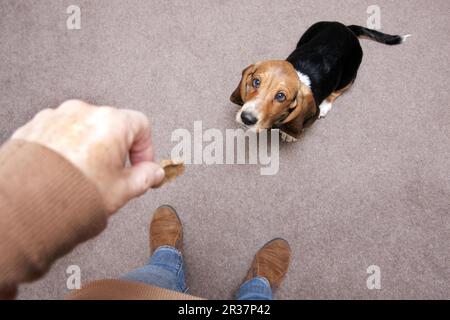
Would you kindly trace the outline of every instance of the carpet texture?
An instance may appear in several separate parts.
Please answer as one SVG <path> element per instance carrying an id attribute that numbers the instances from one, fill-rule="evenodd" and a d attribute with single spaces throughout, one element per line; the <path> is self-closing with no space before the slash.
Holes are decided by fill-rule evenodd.
<path id="1" fill-rule="evenodd" d="M 148 223 L 154 209 L 165 202 L 177 208 L 184 225 L 188 285 L 192 294 L 212 299 L 231 298 L 245 275 L 255 252 L 267 241 L 275 237 L 283 237 L 291 243 L 293 258 L 288 276 L 275 297 L 282 299 L 363 299 L 450 299 L 449 243 L 450 181 L 450 115 L 448 81 L 450 42 L 449 1 L 398 1 L 378 0 L 383 32 L 414 35 L 404 44 L 393 48 L 362 39 L 364 58 L 356 83 L 350 91 L 336 101 L 334 108 L 325 119 L 317 121 L 296 144 L 282 144 L 280 152 L 280 170 L 276 176 L 260 176 L 258 165 L 189 165 L 183 177 L 130 203 L 111 219 L 108 229 L 97 238 L 84 244 L 57 262 L 43 280 L 21 287 L 19 299 L 58 299 L 68 293 L 66 268 L 70 265 L 80 265 L 83 283 L 96 279 L 117 277 L 146 261 L 148 253 Z M 56 106 L 68 98 L 80 98 L 96 104 L 112 105 L 140 110 L 151 118 L 157 159 L 168 158 L 175 144 L 170 136 L 177 127 L 193 131 L 194 121 L 201 120 L 204 128 L 237 128 L 234 118 L 237 107 L 227 100 L 239 81 L 242 68 L 258 60 L 287 58 L 308 26 L 320 20 L 334 20 L 349 24 L 366 25 L 368 7 L 374 1 L 297 1 L 206 1 L 113 1 L 109 0 L 31 1 L 2 0 L 0 7 L 0 143 L 40 110 Z M 81 6 L 81 30 L 66 30 L 66 8 L 73 4 Z M 366 284 L 370 264 L 381 268 L 381 290 L 369 290 Z"/>

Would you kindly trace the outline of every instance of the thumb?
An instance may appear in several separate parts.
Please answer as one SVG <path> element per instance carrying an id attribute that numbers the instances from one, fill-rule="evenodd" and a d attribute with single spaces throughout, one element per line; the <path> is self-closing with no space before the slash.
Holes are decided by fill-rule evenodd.
<path id="1" fill-rule="evenodd" d="M 131 167 L 125 169 L 125 173 L 124 177 L 126 186 L 125 195 L 128 200 L 141 195 L 145 193 L 148 189 L 155 185 L 159 184 L 164 179 L 165 173 L 161 166 L 153 162 L 149 162 L 141 162 Z"/>

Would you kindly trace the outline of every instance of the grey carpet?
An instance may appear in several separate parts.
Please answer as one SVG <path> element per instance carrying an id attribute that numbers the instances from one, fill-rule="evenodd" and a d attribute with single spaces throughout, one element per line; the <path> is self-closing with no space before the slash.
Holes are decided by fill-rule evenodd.
<path id="1" fill-rule="evenodd" d="M 354 299 L 450 298 L 449 270 L 450 154 L 450 115 L 448 87 L 450 1 L 379 1 L 383 31 L 413 35 L 404 46 L 390 47 L 363 40 L 364 58 L 356 83 L 350 91 L 338 100 L 326 119 L 318 121 L 298 143 L 281 147 L 279 174 L 261 177 L 257 165 L 193 165 L 188 167 L 185 176 L 171 185 L 149 193 L 128 205 L 110 221 L 108 229 L 97 238 L 84 244 L 57 262 L 44 279 L 21 287 L 20 298 L 62 298 L 67 293 L 65 269 L 72 264 L 81 266 L 83 283 L 95 279 L 116 277 L 145 262 L 148 254 L 147 225 L 153 209 L 166 202 L 177 208 L 184 223 L 188 283 L 192 294 L 208 298 L 230 299 L 244 276 L 256 250 L 268 240 L 280 236 L 290 241 L 293 252 L 293 261 L 287 279 L 276 295 L 281 299 L 345 298 Z M 40 110 L 74 97 L 97 103 L 137 109 L 151 117 L 158 158 L 168 158 L 174 144 L 170 140 L 171 132 L 178 128 L 193 129 L 194 120 L 202 120 L 204 128 L 235 128 L 234 116 L 237 109 L 228 100 L 244 67 L 258 59 L 285 59 L 309 25 L 320 20 L 335 20 L 350 24 L 366 24 L 366 8 L 374 1 L 185 1 L 113 1 L 99 0 L 29 1 L 1 0 L 0 8 L 0 142 L 5 141 L 13 131 Z M 82 25 L 79 31 L 66 31 L 66 7 L 76 3 L 82 8 Z M 373 264 L 381 267 L 381 290 L 367 290 L 367 267 Z"/>

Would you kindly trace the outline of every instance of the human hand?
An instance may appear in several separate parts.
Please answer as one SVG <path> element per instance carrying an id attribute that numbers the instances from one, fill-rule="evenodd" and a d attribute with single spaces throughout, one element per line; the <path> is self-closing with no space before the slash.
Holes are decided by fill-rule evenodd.
<path id="1" fill-rule="evenodd" d="M 47 109 L 40 112 L 29 122 L 19 129 L 13 134 L 12 139 L 21 139 L 43 145 L 55 151 L 67 159 L 80 170 L 97 186 L 111 215 L 133 198 L 141 195 L 153 186 L 157 185 L 164 179 L 164 170 L 157 164 L 153 162 L 154 155 L 148 118 L 143 114 L 137 111 L 95 106 L 76 100 L 70 100 L 65 102 L 56 109 Z M 132 165 L 126 168 L 127 157 Z"/>

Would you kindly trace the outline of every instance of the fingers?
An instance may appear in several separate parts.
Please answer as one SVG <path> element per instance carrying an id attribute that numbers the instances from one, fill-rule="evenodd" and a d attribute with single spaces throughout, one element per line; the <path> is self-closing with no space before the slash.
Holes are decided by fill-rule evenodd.
<path id="1" fill-rule="evenodd" d="M 123 184 L 126 201 L 143 194 L 151 187 L 159 184 L 164 178 L 165 173 L 161 166 L 155 163 L 151 162 L 142 162 L 131 167 L 125 169 L 123 180 Z"/>
<path id="2" fill-rule="evenodd" d="M 143 162 L 150 161 L 154 161 L 154 154 L 151 137 L 150 128 L 149 130 L 144 131 L 138 136 L 137 136 L 132 145 L 129 152 L 130 161 L 132 165 L 134 165 Z"/>
<path id="3" fill-rule="evenodd" d="M 129 126 L 131 130 L 129 140 L 129 151 L 130 161 L 132 165 L 147 161 L 153 161 L 154 157 L 154 153 L 152 145 L 151 133 L 150 124 L 148 119 L 143 113 L 132 110 L 123 110 L 127 117 L 129 122 Z"/>
<path id="4" fill-rule="evenodd" d="M 132 166 L 124 169 L 120 184 L 121 188 L 121 198 L 126 202 L 145 193 L 150 188 L 161 183 L 165 175 L 163 168 L 159 165 L 153 162 L 154 157 L 149 120 L 143 113 L 132 110 L 120 110 L 125 117 L 127 122 L 127 126 L 129 130 L 128 135 L 128 142 L 129 158 Z"/>

